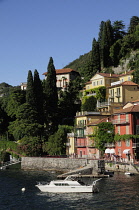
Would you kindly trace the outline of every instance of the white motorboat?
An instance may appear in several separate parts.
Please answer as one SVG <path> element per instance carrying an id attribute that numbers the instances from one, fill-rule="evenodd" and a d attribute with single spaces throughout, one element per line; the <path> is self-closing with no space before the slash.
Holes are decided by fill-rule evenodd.
<path id="1" fill-rule="evenodd" d="M 44 192 L 61 193 L 79 193 L 77 192 L 85 193 L 89 193 L 98 192 L 98 188 L 96 186 L 97 181 L 99 181 L 101 178 L 100 179 L 93 181 L 92 185 L 85 185 L 82 181 L 78 180 L 76 180 L 71 176 L 69 176 L 63 180 L 58 180 L 52 181 L 48 184 L 43 184 L 39 183 L 35 186 L 37 187 L 41 190 L 40 191 Z"/>
<path id="2" fill-rule="evenodd" d="M 134 173 L 129 172 L 125 172 L 125 175 L 129 175 L 130 176 L 134 175 Z"/>

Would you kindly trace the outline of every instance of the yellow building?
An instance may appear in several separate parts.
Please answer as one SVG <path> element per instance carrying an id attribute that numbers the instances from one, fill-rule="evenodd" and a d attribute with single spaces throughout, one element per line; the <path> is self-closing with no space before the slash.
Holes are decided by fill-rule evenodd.
<path id="1" fill-rule="evenodd" d="M 97 107 L 98 110 L 102 112 L 110 112 L 111 114 L 121 108 L 128 102 L 135 100 L 137 100 L 139 95 L 139 91 L 138 84 L 135 83 L 131 81 L 126 81 L 121 83 L 121 81 L 120 81 L 113 83 L 112 86 L 108 87 L 107 90 L 109 97 L 108 95 L 108 100 L 107 102 L 101 103 L 98 102 Z"/>
<path id="2" fill-rule="evenodd" d="M 132 81 L 133 77 L 133 74 L 131 74 L 135 71 L 133 70 L 127 72 L 126 70 L 124 74 L 120 74 L 119 76 L 119 80 L 121 83 L 127 81 Z"/>
<path id="3" fill-rule="evenodd" d="M 86 95 L 89 96 L 96 95 L 96 94 L 95 90 L 93 93 L 93 89 L 104 86 L 107 87 L 111 85 L 111 83 L 115 82 L 119 80 L 119 75 L 115 74 L 105 73 L 98 73 L 96 74 L 92 77 L 90 81 L 88 81 L 85 85 L 84 92 L 86 91 Z M 82 94 L 85 95 L 84 93 Z M 107 99 L 107 96 L 106 97 Z"/>
<path id="4" fill-rule="evenodd" d="M 75 134 L 73 132 L 71 133 L 67 133 L 67 137 L 66 150 L 66 155 L 71 156 L 71 157 L 75 156 L 76 152 L 77 154 L 76 140 Z"/>

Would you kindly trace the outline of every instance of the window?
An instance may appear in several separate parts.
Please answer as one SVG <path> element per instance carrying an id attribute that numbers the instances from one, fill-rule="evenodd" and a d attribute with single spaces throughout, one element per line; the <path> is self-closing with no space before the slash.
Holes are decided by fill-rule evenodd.
<path id="1" fill-rule="evenodd" d="M 120 133 L 120 126 L 117 126 L 117 131 L 119 135 Z M 118 119 L 118 121 L 119 121 L 119 120 Z"/>
<path id="2" fill-rule="evenodd" d="M 126 147 L 130 147 L 130 140 L 128 138 L 126 141 Z"/>
<path id="3" fill-rule="evenodd" d="M 118 151 L 118 155 L 121 155 L 121 149 L 119 147 Z"/>
<path id="4" fill-rule="evenodd" d="M 129 82 L 131 79 L 129 75 L 128 80 Z"/>
<path id="5" fill-rule="evenodd" d="M 102 79 L 100 82 L 101 86 L 103 83 Z"/>
<path id="6" fill-rule="evenodd" d="M 136 125 L 136 134 L 139 135 L 139 125 Z"/>
<path id="7" fill-rule="evenodd" d="M 93 82 L 93 86 L 95 86 L 95 82 Z"/>
<path id="8" fill-rule="evenodd" d="M 98 80 L 97 82 L 97 86 L 99 84 Z"/>
<path id="9" fill-rule="evenodd" d="M 118 141 L 117 144 L 120 148 L 121 146 L 121 141 Z"/>
<path id="10" fill-rule="evenodd" d="M 126 122 L 130 121 L 129 120 L 129 116 L 130 115 L 126 114 Z"/>
<path id="11" fill-rule="evenodd" d="M 126 134 L 129 134 L 129 125 L 126 125 Z"/>
<path id="12" fill-rule="evenodd" d="M 120 96 L 120 88 L 117 88 L 117 96 Z"/>

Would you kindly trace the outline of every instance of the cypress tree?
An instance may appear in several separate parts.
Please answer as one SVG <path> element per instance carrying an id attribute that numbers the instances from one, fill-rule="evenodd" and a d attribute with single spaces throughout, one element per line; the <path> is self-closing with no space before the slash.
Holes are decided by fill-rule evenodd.
<path id="1" fill-rule="evenodd" d="M 42 83 L 40 79 L 38 71 L 35 69 L 34 74 L 34 92 L 35 96 L 36 108 L 38 115 L 38 123 L 43 124 L 43 90 Z"/>
<path id="2" fill-rule="evenodd" d="M 100 45 L 101 45 L 101 58 L 102 66 L 103 68 L 108 67 L 112 65 L 112 62 L 110 56 L 110 47 L 112 46 L 113 42 L 113 32 L 111 24 L 111 23 L 109 20 L 105 22 L 103 26 L 103 30 L 102 37 Z"/>
<path id="3" fill-rule="evenodd" d="M 132 18 L 130 20 L 130 24 L 128 29 L 128 33 L 130 33 L 131 34 L 135 32 L 137 24 L 138 26 L 139 24 L 139 17 L 137 16 L 132 16 Z"/>
<path id="4" fill-rule="evenodd" d="M 34 85 L 33 78 L 31 70 L 29 70 L 28 73 L 27 83 L 26 98 L 26 103 L 28 103 L 31 107 L 35 108 L 35 98 L 34 89 Z"/>
<path id="5" fill-rule="evenodd" d="M 101 71 L 100 56 L 99 44 L 94 37 L 92 45 L 92 63 L 93 71 L 94 75 L 97 71 L 100 72 Z"/>
<path id="6" fill-rule="evenodd" d="M 48 136 L 54 133 L 57 129 L 57 115 L 58 97 L 56 83 L 56 73 L 55 68 L 53 63 L 53 59 L 51 56 L 50 58 L 47 70 L 47 77 L 45 83 L 44 92 L 45 96 L 44 103 L 44 113 L 45 117 L 46 131 L 48 135 Z"/>

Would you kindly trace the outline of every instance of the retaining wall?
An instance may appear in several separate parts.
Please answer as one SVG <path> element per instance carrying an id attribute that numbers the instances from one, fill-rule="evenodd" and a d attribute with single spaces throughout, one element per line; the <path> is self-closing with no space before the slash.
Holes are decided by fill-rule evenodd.
<path id="1" fill-rule="evenodd" d="M 105 163 L 105 169 L 108 170 L 113 171 L 128 172 L 135 173 L 139 173 L 139 168 L 135 166 L 132 164 L 117 163 L 108 162 L 110 163 Z"/>
<path id="2" fill-rule="evenodd" d="M 76 169 L 86 167 L 84 166 L 88 166 L 92 167 L 92 173 L 95 174 L 99 173 L 103 173 L 105 169 L 105 164 L 103 160 L 94 160 L 84 159 L 80 159 L 72 158 L 74 159 L 66 158 L 51 158 L 33 157 L 22 157 L 21 165 L 21 169 L 28 170 L 62 170 L 67 171 Z"/>

